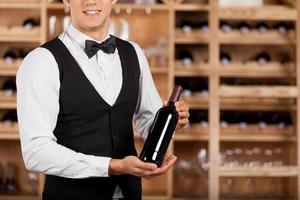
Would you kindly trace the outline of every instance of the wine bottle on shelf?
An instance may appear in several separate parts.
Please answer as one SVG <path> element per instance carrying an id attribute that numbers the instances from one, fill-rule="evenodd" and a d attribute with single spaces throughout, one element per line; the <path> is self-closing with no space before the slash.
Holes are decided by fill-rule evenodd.
<path id="1" fill-rule="evenodd" d="M 5 81 L 3 85 L 4 95 L 5 93 L 5 95 L 10 97 L 11 96 L 16 92 L 16 84 L 15 80 L 11 79 L 10 79 L 6 81 Z"/>
<path id="2" fill-rule="evenodd" d="M 237 122 L 238 122 L 239 126 L 240 129 L 243 130 L 247 129 L 249 124 L 249 120 L 248 122 L 249 118 L 248 119 L 247 114 L 243 113 L 236 113 L 233 120 Z"/>
<path id="3" fill-rule="evenodd" d="M 231 55 L 230 57 L 229 53 L 222 51 L 221 50 L 220 57 L 220 61 L 222 65 L 227 66 L 230 64 L 231 60 Z"/>
<path id="4" fill-rule="evenodd" d="M 200 124 L 202 128 L 207 129 L 209 128 L 208 116 L 208 112 L 204 111 L 200 111 L 199 114 L 200 112 Z"/>
<path id="5" fill-rule="evenodd" d="M 192 91 L 189 89 L 184 89 L 182 93 L 182 96 L 185 97 L 191 97 L 192 95 Z"/>
<path id="6" fill-rule="evenodd" d="M 4 54 L 3 59 L 4 59 L 4 63 L 10 65 L 8 64 L 13 64 L 14 60 L 18 57 L 16 51 L 12 49 L 7 50 Z"/>
<path id="7" fill-rule="evenodd" d="M 193 25 L 190 21 L 186 20 L 184 20 L 182 21 L 180 26 L 182 31 L 185 33 L 191 33 L 193 30 Z"/>
<path id="8" fill-rule="evenodd" d="M 38 24 L 33 18 L 28 18 L 24 20 L 23 24 L 23 28 L 26 30 L 30 30 L 34 27 L 39 25 Z"/>
<path id="9" fill-rule="evenodd" d="M 286 34 L 290 28 L 288 24 L 284 22 L 280 22 L 276 24 L 275 27 L 280 34 Z"/>
<path id="10" fill-rule="evenodd" d="M 277 113 L 275 114 L 274 114 L 272 119 L 272 123 L 276 124 L 278 129 L 283 129 L 288 125 L 292 124 L 292 119 L 290 113 Z"/>
<path id="11" fill-rule="evenodd" d="M 194 58 L 192 54 L 189 50 L 183 50 L 181 51 L 180 51 L 179 55 L 179 59 L 180 59 L 182 64 L 185 66 L 189 66 L 193 64 L 194 60 Z"/>
<path id="12" fill-rule="evenodd" d="M 260 22 L 256 24 L 256 28 L 260 31 L 258 32 L 265 33 L 268 31 L 269 27 L 267 23 L 263 22 Z"/>
<path id="13" fill-rule="evenodd" d="M 6 188 L 5 190 L 7 193 L 12 194 L 16 193 L 17 189 L 16 186 L 15 171 L 15 167 L 13 163 L 9 162 L 7 165 L 7 171 L 5 184 Z"/>
<path id="14" fill-rule="evenodd" d="M 5 112 L 4 116 L 3 116 L 1 121 L 3 122 L 6 127 L 10 127 L 14 124 L 13 123 L 18 121 L 17 116 L 17 112 L 15 111 L 10 111 L 6 113 Z"/>
<path id="15" fill-rule="evenodd" d="M 245 22 L 241 22 L 239 23 L 238 23 L 237 27 L 238 27 L 241 33 L 245 34 L 250 32 L 251 30 L 251 28 L 249 24 Z"/>
<path id="16" fill-rule="evenodd" d="M 257 53 L 256 60 L 260 65 L 263 65 L 271 61 L 271 57 L 269 53 L 265 52 L 262 52 L 258 54 Z"/>
<path id="17" fill-rule="evenodd" d="M 161 166 L 163 159 L 175 130 L 178 120 L 178 114 L 175 107 L 175 102 L 178 101 L 183 90 L 182 86 L 177 85 L 174 89 L 170 98 L 167 105 L 158 110 L 150 129 L 149 133 L 142 150 L 140 156 L 140 160 L 147 162 L 155 163 L 158 167 Z"/>
<path id="18" fill-rule="evenodd" d="M 202 31 L 207 33 L 208 31 L 209 33 L 209 27 L 208 22 L 201 22 L 200 21 L 199 26 L 201 30 Z"/>
<path id="19" fill-rule="evenodd" d="M 225 22 L 221 22 L 220 24 L 220 28 L 222 31 L 222 32 L 226 33 L 231 32 L 233 28 L 232 27 L 229 23 Z"/>
<path id="20" fill-rule="evenodd" d="M 228 115 L 226 112 L 222 111 L 221 110 L 220 117 L 220 127 L 223 129 L 225 129 L 229 127 L 229 125 L 228 120 L 229 120 L 228 118 L 232 115 Z"/>
<path id="21" fill-rule="evenodd" d="M 268 115 L 265 113 L 266 114 L 262 113 L 257 113 L 257 118 L 259 122 L 258 123 L 258 127 L 263 130 L 267 129 L 268 127 Z"/>

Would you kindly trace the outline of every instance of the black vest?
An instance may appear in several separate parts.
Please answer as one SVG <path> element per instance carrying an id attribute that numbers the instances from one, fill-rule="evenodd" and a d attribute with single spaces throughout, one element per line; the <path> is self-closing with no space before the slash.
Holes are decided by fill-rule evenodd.
<path id="1" fill-rule="evenodd" d="M 134 145 L 134 141 L 132 125 L 132 119 L 138 101 L 140 69 L 137 56 L 134 48 L 129 42 L 116 38 L 117 49 L 121 60 L 123 81 L 120 93 L 114 105 L 110 106 L 99 94 L 87 78 L 76 61 L 72 56 L 64 44 L 57 38 L 41 45 L 52 53 L 58 65 L 61 85 L 59 95 L 59 101 L 60 109 L 54 134 L 57 138 L 57 143 L 78 152 L 89 155 L 112 157 L 113 158 L 123 158 L 129 155 L 137 155 Z M 128 175 L 95 178 L 75 179 L 64 178 L 50 175 L 46 175 L 45 185 L 43 195 L 43 200 L 94 200 L 111 199 L 116 185 L 120 186 L 123 194 L 126 199 L 141 199 L 141 182 L 140 178 Z"/>

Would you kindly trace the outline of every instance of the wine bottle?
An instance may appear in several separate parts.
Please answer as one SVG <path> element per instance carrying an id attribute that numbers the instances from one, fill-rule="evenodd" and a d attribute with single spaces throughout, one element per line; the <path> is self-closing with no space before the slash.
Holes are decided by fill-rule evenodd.
<path id="1" fill-rule="evenodd" d="M 186 89 L 182 92 L 182 96 L 187 97 L 191 97 L 192 95 L 192 91 L 190 89 Z"/>
<path id="2" fill-rule="evenodd" d="M 16 84 L 15 80 L 11 79 L 10 79 L 6 81 L 5 81 L 3 85 L 3 89 L 6 96 L 12 96 L 16 91 Z"/>
<path id="3" fill-rule="evenodd" d="M 290 113 L 278 113 L 274 114 L 272 119 L 272 123 L 275 123 L 276 124 L 278 129 L 283 129 L 288 125 L 292 124 L 292 119 Z"/>
<path id="4" fill-rule="evenodd" d="M 225 33 L 231 32 L 232 31 L 232 27 L 229 23 L 225 22 L 221 22 L 220 25 L 220 29 Z"/>
<path id="5" fill-rule="evenodd" d="M 271 61 L 271 55 L 270 57 L 269 53 L 265 52 L 264 52 L 257 54 L 256 59 L 256 61 L 261 65 L 263 65 Z"/>
<path id="6" fill-rule="evenodd" d="M 220 128 L 225 129 L 229 127 L 228 119 L 229 121 L 230 120 L 229 117 L 230 119 L 231 115 L 228 115 L 226 112 L 222 111 L 221 110 L 220 117 Z"/>
<path id="7" fill-rule="evenodd" d="M 9 162 L 7 165 L 7 172 L 6 176 L 7 174 L 6 181 L 6 192 L 10 194 L 12 194 L 16 193 L 16 189 L 15 174 L 15 167 L 13 163 Z"/>
<path id="8" fill-rule="evenodd" d="M 262 33 L 264 33 L 268 31 L 269 27 L 267 23 L 263 22 L 260 22 L 256 24 L 256 28 Z"/>
<path id="9" fill-rule="evenodd" d="M 220 61 L 222 65 L 226 66 L 230 64 L 231 60 L 231 56 L 226 52 L 222 51 L 220 54 Z"/>
<path id="10" fill-rule="evenodd" d="M 38 25 L 35 20 L 31 18 L 28 18 L 24 20 L 23 25 L 24 29 L 26 30 L 30 30 L 34 27 Z"/>
<path id="11" fill-rule="evenodd" d="M 7 64 L 13 64 L 14 60 L 17 58 L 17 54 L 13 49 L 9 49 L 11 50 L 6 51 L 3 57 L 4 59 L 4 63 Z"/>
<path id="12" fill-rule="evenodd" d="M 200 29 L 204 32 L 209 32 L 209 26 L 207 22 L 200 22 L 199 25 Z"/>
<path id="13" fill-rule="evenodd" d="M 149 133 L 142 150 L 140 155 L 140 159 L 145 162 L 149 162 L 154 163 L 159 167 L 161 166 L 163 159 L 175 130 L 178 120 L 178 114 L 175 107 L 175 102 L 178 101 L 183 90 L 182 86 L 177 85 L 174 89 L 170 98 L 167 105 L 158 110 L 150 129 Z"/>
<path id="14" fill-rule="evenodd" d="M 249 24 L 245 22 L 240 22 L 237 26 L 240 30 L 241 33 L 245 34 L 250 32 L 251 28 Z"/>
<path id="15" fill-rule="evenodd" d="M 276 24 L 275 27 L 280 34 L 286 34 L 289 29 L 290 28 L 288 24 L 284 22 L 280 22 Z"/>
<path id="16" fill-rule="evenodd" d="M 187 20 L 183 20 L 181 23 L 180 28 L 181 26 L 181 28 L 184 33 L 188 33 L 192 32 L 193 28 L 192 29 L 193 26 L 191 22 Z"/>
<path id="17" fill-rule="evenodd" d="M 179 55 L 179 59 L 180 59 L 183 65 L 188 66 L 192 64 L 193 64 L 194 60 L 193 56 L 191 52 L 187 50 L 183 50 L 181 51 L 180 51 Z"/>
<path id="18" fill-rule="evenodd" d="M 4 124 L 5 125 L 3 126 L 10 127 L 14 124 L 13 123 L 18 121 L 17 116 L 17 112 L 15 111 L 12 111 L 8 112 L 3 116 L 1 120 Z"/>
<path id="19" fill-rule="evenodd" d="M 267 114 L 261 113 L 257 113 L 257 119 L 259 120 L 258 125 L 260 129 L 264 130 L 268 128 L 268 118 Z"/>

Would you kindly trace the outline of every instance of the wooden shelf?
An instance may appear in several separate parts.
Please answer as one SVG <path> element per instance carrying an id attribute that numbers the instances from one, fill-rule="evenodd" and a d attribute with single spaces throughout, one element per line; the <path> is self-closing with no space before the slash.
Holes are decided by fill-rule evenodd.
<path id="1" fill-rule="evenodd" d="M 170 8 L 170 7 L 164 4 L 142 4 L 124 3 L 118 3 L 112 8 L 124 9 L 131 8 L 129 9 L 136 10 L 142 10 L 149 9 L 157 11 L 158 10 L 169 10 Z M 50 3 L 47 5 L 47 9 L 52 10 L 64 10 L 64 6 L 63 3 Z"/>
<path id="2" fill-rule="evenodd" d="M 294 77 L 295 75 L 295 66 L 293 63 L 281 64 L 278 62 L 270 62 L 266 64 L 260 66 L 257 62 L 253 61 L 251 62 L 242 63 L 240 62 L 234 62 L 227 66 L 220 66 L 218 69 L 219 75 L 223 77 L 248 77 L 267 78 L 265 77 L 271 78 L 290 77 Z"/>
<path id="3" fill-rule="evenodd" d="M 253 110 L 268 111 L 294 111 L 296 108 L 295 100 L 291 99 L 287 99 L 265 98 L 235 98 L 228 97 L 230 98 L 221 98 L 220 100 L 220 104 L 221 110 L 245 110 L 249 111 Z"/>
<path id="4" fill-rule="evenodd" d="M 237 30 L 235 30 L 228 33 L 225 33 L 220 31 L 219 34 L 219 40 L 220 44 L 234 44 L 255 45 L 284 45 L 295 44 L 295 32 L 291 31 L 286 34 L 281 34 L 276 30 L 270 30 L 266 33 L 262 33 L 257 30 L 252 30 L 248 33 L 244 34 Z"/>
<path id="5" fill-rule="evenodd" d="M 255 198 L 255 200 L 295 200 L 295 198 L 287 197 L 284 197 L 280 198 Z M 220 198 L 220 200 L 245 200 L 245 198 Z"/>
<path id="6" fill-rule="evenodd" d="M 298 92 L 298 90 L 296 86 L 220 86 L 219 95 L 222 97 L 248 97 L 267 98 L 297 98 Z"/>
<path id="7" fill-rule="evenodd" d="M 142 200 L 143 199 L 148 200 L 166 200 L 170 199 L 166 196 L 143 196 Z"/>
<path id="8" fill-rule="evenodd" d="M 228 128 L 220 128 L 220 141 L 223 142 L 296 142 L 296 137 L 294 134 L 295 130 L 291 125 L 283 129 L 279 129 L 274 125 L 269 125 L 267 129 L 263 130 L 258 127 L 258 125 L 248 125 L 247 129 L 241 130 L 237 124 L 229 124 Z M 199 123 L 195 124 L 191 124 L 190 127 L 183 128 L 177 131 L 175 135 L 175 141 L 208 141 L 209 137 L 208 135 L 209 129 L 204 127 Z"/>
<path id="9" fill-rule="evenodd" d="M 15 76 L 22 61 L 22 59 L 17 59 L 11 64 L 6 64 L 4 60 L 2 59 L 0 59 L 0 76 Z"/>
<path id="10" fill-rule="evenodd" d="M 34 1 L 30 2 L 26 1 L 27 2 L 21 1 L 17 2 L 17 3 L 14 1 L 5 0 L 1 0 L 0 5 L 0 9 L 40 9 L 41 7 L 41 3 L 38 1 Z"/>
<path id="11" fill-rule="evenodd" d="M 41 197 L 37 196 L 25 195 L 0 195 L 0 199 L 3 200 L 41 200 Z"/>
<path id="12" fill-rule="evenodd" d="M 16 94 L 14 94 L 10 96 L 6 95 L 4 91 L 2 91 L 4 90 L 0 91 L 0 108 L 3 109 L 16 109 Z"/>
<path id="13" fill-rule="evenodd" d="M 184 66 L 181 62 L 182 61 L 176 61 L 175 64 L 175 68 L 174 75 L 178 77 L 195 77 L 206 76 L 210 75 L 210 72 L 211 70 L 208 64 L 206 63 L 201 63 L 193 64 L 188 66 Z"/>
<path id="14" fill-rule="evenodd" d="M 178 44 L 208 44 L 210 39 L 209 34 L 208 32 L 204 32 L 200 29 L 193 30 L 192 32 L 188 33 L 183 32 L 181 29 L 177 28 L 175 31 L 175 43 Z"/>
<path id="15" fill-rule="evenodd" d="M 41 40 L 41 28 L 39 27 L 34 28 L 31 30 L 26 30 L 22 27 L 21 26 L 11 27 L 13 28 L 3 27 L 4 26 L 0 27 L 0 42 L 35 42 L 39 43 Z"/>
<path id="16" fill-rule="evenodd" d="M 184 96 L 182 98 L 189 106 L 190 109 L 207 109 L 208 107 L 208 97 L 203 96 L 200 92 L 198 93 L 193 93 L 190 97 Z"/>
<path id="17" fill-rule="evenodd" d="M 208 11 L 210 10 L 210 6 L 208 5 L 194 4 L 191 3 L 187 4 L 176 4 L 174 5 L 174 9 L 177 11 Z"/>
<path id="18" fill-rule="evenodd" d="M 294 111 L 295 109 L 295 101 L 292 99 L 287 99 L 265 98 L 239 98 L 229 97 L 225 98 L 223 96 L 220 100 L 220 104 L 221 110 L 246 110 L 250 111 L 252 110 L 275 111 Z M 201 92 L 196 92 L 198 93 L 193 92 L 191 96 L 183 96 L 182 99 L 188 104 L 190 109 L 208 109 L 208 97 L 201 95 Z"/>
<path id="19" fill-rule="evenodd" d="M 10 125 L 5 124 L 7 123 L 1 122 L 0 123 L 0 139 L 19 139 L 19 132 L 18 123 L 16 122 L 14 122 Z"/>
<path id="20" fill-rule="evenodd" d="M 294 133 L 295 131 L 294 127 L 290 126 L 288 126 L 283 129 L 278 129 L 276 125 L 270 125 L 265 129 L 260 129 L 256 123 L 255 125 L 251 124 L 250 123 L 246 129 L 240 129 L 239 125 L 237 124 L 230 124 L 229 123 L 228 128 L 221 128 L 220 131 L 220 140 L 226 142 L 294 142 L 296 141 L 296 137 Z"/>
<path id="21" fill-rule="evenodd" d="M 285 6 L 275 5 L 269 5 L 271 6 L 266 6 L 250 8 L 234 7 L 220 8 L 218 14 L 220 18 L 220 19 L 233 20 L 296 20 L 297 18 L 297 14 L 296 9 L 290 8 Z"/>
<path id="22" fill-rule="evenodd" d="M 183 128 L 177 131 L 176 130 L 175 137 L 175 141 L 208 141 L 209 137 L 208 131 L 210 130 L 207 128 L 202 127 L 200 124 L 191 124 L 190 127 Z"/>
<path id="23" fill-rule="evenodd" d="M 227 167 L 219 167 L 219 173 L 221 177 L 296 177 L 298 174 L 298 170 L 297 166 L 283 166 L 285 167 L 261 168 L 256 168 L 236 167 L 231 167 L 233 168 Z"/>

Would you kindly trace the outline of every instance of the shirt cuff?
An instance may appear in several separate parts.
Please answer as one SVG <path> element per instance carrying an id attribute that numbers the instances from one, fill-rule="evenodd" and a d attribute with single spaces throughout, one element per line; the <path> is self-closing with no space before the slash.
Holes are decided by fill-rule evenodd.
<path id="1" fill-rule="evenodd" d="M 109 172 L 108 174 L 110 160 L 113 159 L 109 157 L 105 157 L 93 156 L 89 155 L 88 157 L 87 155 L 87 160 L 92 167 L 91 168 L 90 173 L 90 177 L 109 177 Z"/>

